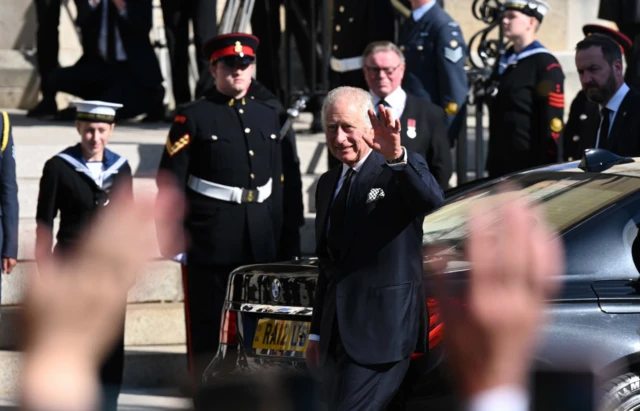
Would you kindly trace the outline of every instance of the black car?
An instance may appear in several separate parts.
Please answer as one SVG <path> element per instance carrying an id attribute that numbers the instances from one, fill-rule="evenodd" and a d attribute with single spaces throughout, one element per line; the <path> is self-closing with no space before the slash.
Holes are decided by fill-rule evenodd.
<path id="1" fill-rule="evenodd" d="M 537 364 L 552 368 L 587 364 L 602 378 L 609 381 L 603 385 L 606 400 L 617 406 L 617 410 L 640 410 L 640 285 L 639 281 L 640 251 L 638 228 L 640 221 L 640 160 L 625 163 L 614 157 L 608 165 L 605 160 L 592 161 L 590 166 L 576 162 L 539 168 L 484 182 L 469 189 L 458 189 L 442 208 L 425 217 L 423 243 L 426 251 L 433 244 L 448 244 L 447 254 L 453 257 L 445 273 L 463 287 L 468 265 L 462 256 L 466 234 L 466 212 L 472 200 L 498 194 L 498 183 L 507 181 L 522 192 L 529 201 L 541 205 L 547 219 L 562 236 L 566 254 L 566 272 L 563 290 L 549 305 L 550 320 L 545 327 L 543 341 L 536 355 Z M 204 381 L 215 381 L 237 373 L 248 373 L 268 369 L 305 369 L 304 352 L 307 343 L 318 269 L 314 258 L 285 263 L 245 266 L 234 271 L 230 277 L 219 351 L 205 373 Z M 443 329 L 432 284 L 433 275 L 425 273 L 424 281 L 430 317 L 430 355 L 413 355 L 411 369 L 414 376 L 412 396 L 421 401 L 443 396 L 451 387 L 441 366 Z M 425 255 L 425 259 L 436 257 Z"/>

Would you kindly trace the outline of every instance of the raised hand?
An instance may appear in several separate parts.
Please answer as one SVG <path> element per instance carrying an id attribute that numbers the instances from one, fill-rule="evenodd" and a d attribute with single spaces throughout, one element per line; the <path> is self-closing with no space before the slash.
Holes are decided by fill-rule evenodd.
<path id="1" fill-rule="evenodd" d="M 377 118 L 373 110 L 369 110 L 368 113 L 373 129 L 373 136 L 367 135 L 363 137 L 365 142 L 375 151 L 381 154 L 389 161 L 395 160 L 401 156 L 403 152 L 401 144 L 401 136 L 400 138 L 401 125 L 399 119 L 394 119 L 390 109 L 385 109 L 383 105 L 379 105 L 380 119 Z"/>

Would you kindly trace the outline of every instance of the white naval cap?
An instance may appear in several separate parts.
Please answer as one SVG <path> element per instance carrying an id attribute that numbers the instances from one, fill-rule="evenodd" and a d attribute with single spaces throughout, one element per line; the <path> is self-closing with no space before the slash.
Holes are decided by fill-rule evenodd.
<path id="1" fill-rule="evenodd" d="M 77 107 L 76 116 L 76 120 L 81 121 L 115 123 L 116 110 L 124 106 L 122 104 L 99 101 L 91 101 L 75 100 L 70 102 Z"/>
<path id="2" fill-rule="evenodd" d="M 504 4 L 505 10 L 514 10 L 519 11 L 525 14 L 537 18 L 540 22 L 550 9 L 549 5 L 546 1 L 540 0 L 506 0 Z"/>

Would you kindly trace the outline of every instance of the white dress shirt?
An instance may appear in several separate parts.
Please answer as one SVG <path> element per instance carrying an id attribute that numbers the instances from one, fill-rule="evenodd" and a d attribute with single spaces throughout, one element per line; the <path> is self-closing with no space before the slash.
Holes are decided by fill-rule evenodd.
<path id="1" fill-rule="evenodd" d="M 433 0 L 417 8 L 412 11 L 412 17 L 415 22 L 419 21 L 424 15 L 436 5 L 436 2 L 437 1 Z"/>
<path id="2" fill-rule="evenodd" d="M 108 26 L 107 10 L 110 0 L 100 0 L 100 5 L 102 6 L 101 23 L 98 45 L 100 53 L 105 60 L 108 58 L 107 44 L 108 32 L 107 24 Z M 117 61 L 126 61 L 127 59 L 126 53 L 123 46 L 117 24 L 116 23 L 115 32 L 115 39 L 116 43 L 115 52 Z M 90 6 L 93 8 L 97 7 L 93 0 L 88 0 Z M 126 17 L 126 9 L 120 12 L 120 16 Z"/>
<path id="3" fill-rule="evenodd" d="M 630 89 L 624 82 L 617 91 L 606 104 L 607 109 L 612 110 L 609 114 L 610 118 L 609 131 L 609 136 L 615 120 L 616 115 L 619 110 L 620 106 Z M 600 129 L 602 124 L 603 118 L 601 118 L 597 134 L 597 138 L 595 146 L 597 148 L 599 147 L 600 139 Z"/>
<path id="4" fill-rule="evenodd" d="M 400 87 L 399 87 L 386 97 L 384 99 L 388 104 L 390 108 L 395 119 L 400 119 L 402 115 L 406 105 L 407 93 Z M 373 91 L 369 90 L 372 97 L 372 102 L 374 106 L 374 110 L 376 115 L 378 115 L 378 107 L 379 103 L 382 98 L 376 95 Z"/>
<path id="5" fill-rule="evenodd" d="M 529 411 L 529 401 L 526 390 L 519 387 L 511 386 L 502 386 L 487 391 L 481 392 L 472 397 L 465 407 L 465 411 Z"/>

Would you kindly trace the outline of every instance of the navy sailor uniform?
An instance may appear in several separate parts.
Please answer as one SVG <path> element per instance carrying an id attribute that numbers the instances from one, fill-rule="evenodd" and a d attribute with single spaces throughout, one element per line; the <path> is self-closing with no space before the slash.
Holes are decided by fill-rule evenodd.
<path id="1" fill-rule="evenodd" d="M 36 219 L 38 228 L 37 242 L 51 249 L 52 239 L 43 237 L 44 232 L 40 228 L 46 228 L 48 233 L 52 230 L 56 215 L 60 212 L 60 227 L 56 235 L 57 241 L 54 251 L 56 255 L 63 255 L 73 247 L 79 236 L 96 214 L 104 207 L 109 205 L 109 195 L 116 187 L 133 197 L 131 169 L 126 159 L 107 149 L 104 150 L 102 170 L 96 177 L 82 155 L 81 146 L 78 144 L 65 150 L 46 161 L 40 183 Z M 121 321 L 121 335 L 101 367 L 100 377 L 103 388 L 104 409 L 116 409 L 122 378 L 124 362 L 124 328 L 125 318 L 124 309 Z"/>

